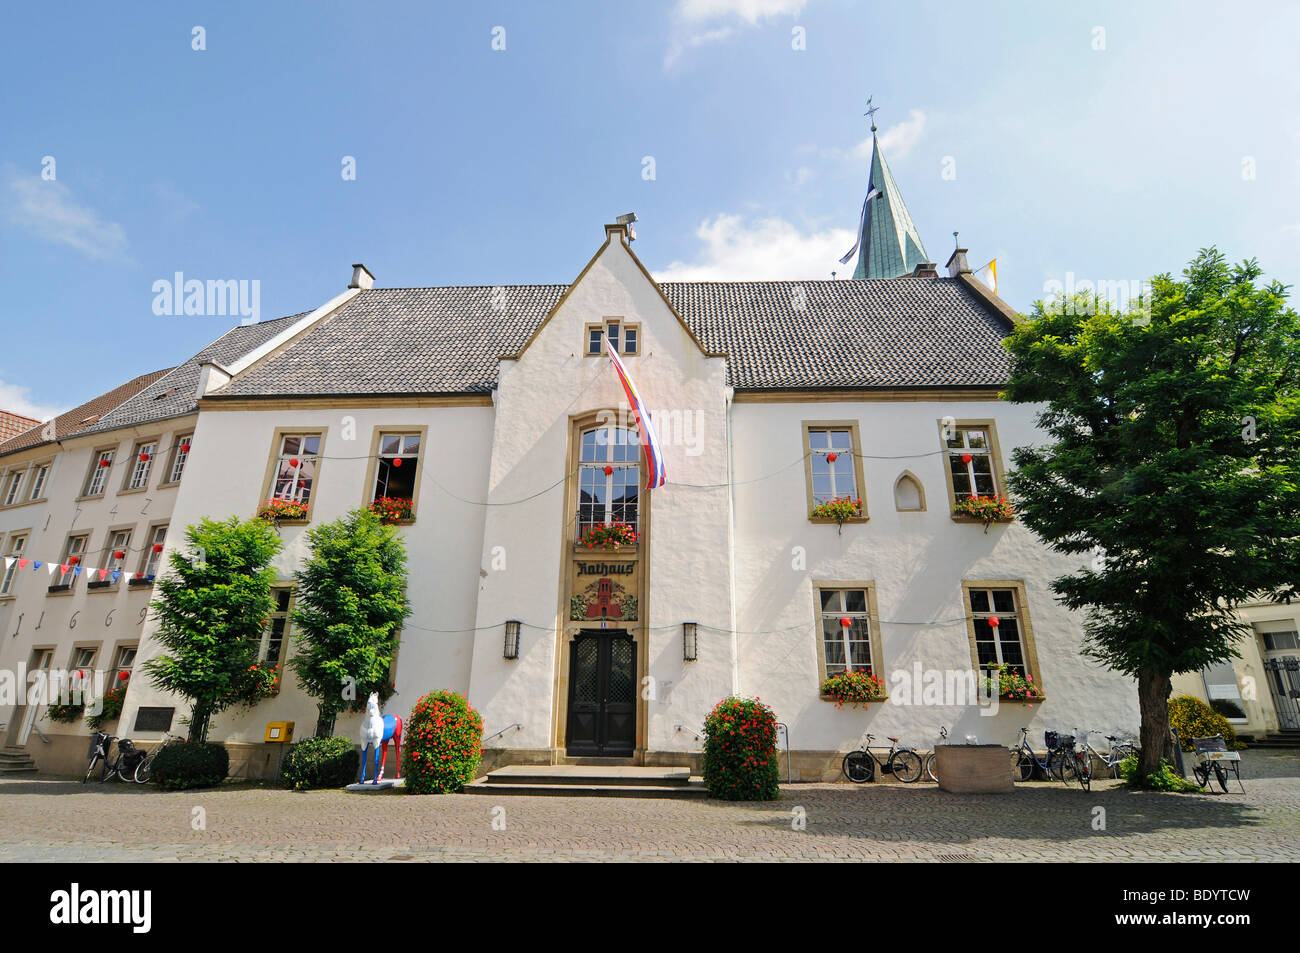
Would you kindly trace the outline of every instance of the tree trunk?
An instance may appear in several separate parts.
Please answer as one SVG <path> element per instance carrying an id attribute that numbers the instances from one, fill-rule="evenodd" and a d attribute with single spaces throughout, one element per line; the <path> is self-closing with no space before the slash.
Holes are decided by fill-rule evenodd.
<path id="1" fill-rule="evenodd" d="M 1159 770 L 1162 761 L 1170 757 L 1170 728 L 1168 702 L 1171 691 L 1171 676 L 1169 672 L 1151 667 L 1140 670 L 1138 677 L 1138 687 L 1141 717 L 1139 775 L 1145 777 Z"/>
<path id="2" fill-rule="evenodd" d="M 321 738 L 331 737 L 334 732 L 337 714 L 336 710 L 328 709 L 323 705 L 318 705 L 318 718 L 316 728 L 316 737 Z"/>
<path id="3" fill-rule="evenodd" d="M 205 742 L 211 718 L 211 710 L 207 706 L 197 705 L 192 709 L 189 725 L 188 741 L 198 743 Z"/>

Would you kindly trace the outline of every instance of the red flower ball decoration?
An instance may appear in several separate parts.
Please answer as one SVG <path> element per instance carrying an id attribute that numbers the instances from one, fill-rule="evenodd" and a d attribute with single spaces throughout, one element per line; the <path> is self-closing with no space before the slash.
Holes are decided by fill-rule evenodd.
<path id="1" fill-rule="evenodd" d="M 967 453 L 961 456 L 963 464 L 969 464 L 973 458 L 971 454 Z"/>
<path id="2" fill-rule="evenodd" d="M 107 458 L 102 458 L 99 463 L 99 467 L 107 467 L 111 465 L 111 460 Z"/>
<path id="3" fill-rule="evenodd" d="M 69 564 L 73 565 L 77 565 L 80 561 L 80 557 L 76 555 L 69 556 Z"/>
<path id="4" fill-rule="evenodd" d="M 161 553 L 163 549 L 163 545 L 161 543 L 153 545 L 152 550 L 155 553 Z"/>
<path id="5" fill-rule="evenodd" d="M 139 458 L 140 462 L 147 462 L 149 459 L 149 454 L 143 452 L 139 454 Z"/>
<path id="6" fill-rule="evenodd" d="M 990 616 L 988 619 L 988 623 L 990 627 L 996 629 L 1000 623 L 998 617 L 994 616 Z"/>
<path id="7" fill-rule="evenodd" d="M 612 475 L 613 471 L 612 466 L 606 465 L 604 468 L 604 474 L 607 476 Z"/>
<path id="8" fill-rule="evenodd" d="M 841 617 L 840 622 L 841 626 L 846 628 L 852 626 L 852 619 L 848 617 Z"/>
<path id="9" fill-rule="evenodd" d="M 296 456 L 289 461 L 290 467 L 297 468 L 299 465 L 299 460 Z"/>
<path id="10" fill-rule="evenodd" d="M 124 551 L 118 550 L 113 552 L 113 559 L 119 559 L 119 560 L 124 558 Z"/>
<path id="11" fill-rule="evenodd" d="M 85 675 L 84 670 L 78 670 L 75 674 L 76 678 L 80 679 L 84 679 Z"/>
<path id="12" fill-rule="evenodd" d="M 403 462 L 401 458 L 395 458 L 392 462 L 392 466 L 399 468 L 401 467 Z"/>
<path id="13" fill-rule="evenodd" d="M 185 453 L 189 453 L 190 449 L 190 443 L 181 443 L 180 448 L 181 452 Z"/>
<path id="14" fill-rule="evenodd" d="M 124 682 L 128 681 L 130 676 L 129 672 L 122 671 L 119 672 L 117 677 L 118 681 Z"/>
<path id="15" fill-rule="evenodd" d="M 832 462 L 832 463 L 836 461 L 838 455 L 835 453 L 829 453 L 826 458 L 828 462 Z"/>

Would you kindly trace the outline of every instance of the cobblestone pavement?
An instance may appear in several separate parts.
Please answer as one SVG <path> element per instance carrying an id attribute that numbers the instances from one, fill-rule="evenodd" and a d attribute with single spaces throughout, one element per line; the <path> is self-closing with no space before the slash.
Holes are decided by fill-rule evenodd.
<path id="1" fill-rule="evenodd" d="M 1025 783 L 1008 795 L 957 796 L 939 791 L 934 784 L 799 784 L 783 786 L 781 801 L 760 803 L 607 798 L 363 795 L 332 791 L 300 793 L 243 785 L 205 791 L 166 793 L 136 786 L 83 784 L 58 779 L 0 780 L 0 861 L 569 861 L 602 860 L 663 861 L 949 861 L 1062 860 L 1085 861 L 1300 861 L 1300 752 L 1246 752 L 1246 794 L 1182 795 L 1131 792 L 1110 781 L 1096 783 L 1090 793 L 1056 783 Z M 1094 830 L 1098 807 L 1104 809 L 1105 830 Z M 493 829 L 494 817 L 504 820 L 504 829 Z"/>

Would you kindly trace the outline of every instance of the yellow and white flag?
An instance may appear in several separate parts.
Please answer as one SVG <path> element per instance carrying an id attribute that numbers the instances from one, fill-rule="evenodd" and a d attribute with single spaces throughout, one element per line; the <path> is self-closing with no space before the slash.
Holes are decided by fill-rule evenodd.
<path id="1" fill-rule="evenodd" d="M 988 286 L 993 293 L 997 294 L 998 289 L 997 284 L 996 259 L 993 259 L 983 267 L 974 272 L 974 276 L 979 279 Z"/>

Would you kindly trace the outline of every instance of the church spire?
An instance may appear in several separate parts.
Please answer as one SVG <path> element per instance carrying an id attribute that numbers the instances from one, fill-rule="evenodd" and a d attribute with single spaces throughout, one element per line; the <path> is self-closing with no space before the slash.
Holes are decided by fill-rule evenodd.
<path id="1" fill-rule="evenodd" d="M 891 278 L 911 274 L 917 265 L 928 260 L 923 244 L 881 151 L 874 116 L 879 107 L 872 106 L 869 97 L 867 115 L 871 121 L 872 141 L 872 159 L 866 199 L 863 204 L 856 244 L 840 261 L 846 264 L 856 251 L 859 256 L 853 278 Z"/>

